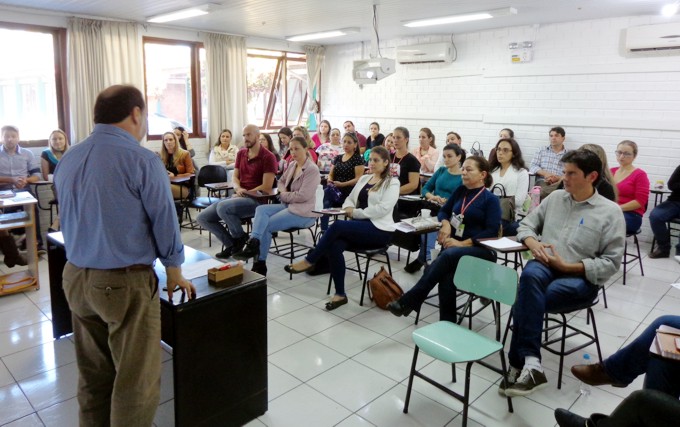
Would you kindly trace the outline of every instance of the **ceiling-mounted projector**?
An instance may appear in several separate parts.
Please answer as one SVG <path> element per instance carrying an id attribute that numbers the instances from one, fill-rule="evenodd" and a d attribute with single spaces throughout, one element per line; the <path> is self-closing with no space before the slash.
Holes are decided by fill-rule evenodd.
<path id="1" fill-rule="evenodd" d="M 374 84 L 378 81 L 394 73 L 395 71 L 395 60 L 386 58 L 370 58 L 372 59 L 354 61 L 353 70 L 353 78 L 356 84 Z"/>

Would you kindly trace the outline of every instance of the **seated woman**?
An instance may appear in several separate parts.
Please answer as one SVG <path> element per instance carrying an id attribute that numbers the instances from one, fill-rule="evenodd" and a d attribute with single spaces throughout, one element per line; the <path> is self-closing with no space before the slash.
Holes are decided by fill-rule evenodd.
<path id="1" fill-rule="evenodd" d="M 343 149 L 344 153 L 336 156 L 330 170 L 324 195 L 323 205 L 324 209 L 341 206 L 360 178 L 364 173 L 364 164 L 360 153 L 358 140 L 355 134 L 347 132 L 343 138 Z M 328 229 L 329 217 L 325 215 L 320 219 L 320 227 L 323 232 Z"/>
<path id="2" fill-rule="evenodd" d="M 308 151 L 312 161 L 316 164 L 318 160 L 318 157 L 313 147 L 313 143 L 306 128 L 302 126 L 295 126 L 292 132 L 293 138 L 297 137 L 302 138 L 306 141 Z M 289 147 L 289 149 L 283 157 L 284 162 L 284 171 L 288 166 L 288 164 L 293 160 Z"/>
<path id="3" fill-rule="evenodd" d="M 279 149 L 278 153 L 280 158 L 283 158 L 288 151 L 290 141 L 293 136 L 291 129 L 287 127 L 282 127 L 284 128 L 279 129 L 277 136 L 279 141 Z"/>
<path id="4" fill-rule="evenodd" d="M 451 131 L 446 134 L 446 144 L 454 144 L 460 146 L 462 149 L 462 139 L 458 133 Z M 443 151 L 439 156 L 435 164 L 434 169 L 436 172 L 440 167 L 444 166 Z M 462 151 L 465 153 L 465 150 Z"/>
<path id="5" fill-rule="evenodd" d="M 444 161 L 445 165 L 438 169 L 431 178 L 427 181 L 423 187 L 422 192 L 423 197 L 429 202 L 428 205 L 435 207 L 444 205 L 458 187 L 462 184 L 461 169 L 461 165 L 465 160 L 465 154 L 461 147 L 452 143 L 444 147 L 443 151 Z M 405 266 L 404 270 L 408 273 L 414 273 L 431 260 L 431 251 L 434 247 L 437 239 L 437 232 L 430 233 L 421 235 L 421 243 L 419 255 L 415 260 Z M 432 212 L 436 215 L 440 209 L 438 208 Z"/>
<path id="6" fill-rule="evenodd" d="M 54 174 L 54 171 L 58 162 L 69 147 L 68 139 L 65 133 L 61 130 L 54 130 L 49 137 L 49 148 L 45 149 L 41 154 L 41 169 L 43 180 L 48 181 L 50 176 Z"/>
<path id="7" fill-rule="evenodd" d="M 336 157 L 341 154 L 343 150 L 343 146 L 341 141 L 339 129 L 335 128 L 330 131 L 330 142 L 322 143 L 316 150 L 318 158 L 317 164 L 321 173 L 329 173 L 332 167 L 333 162 Z"/>
<path id="8" fill-rule="evenodd" d="M 184 127 L 178 126 L 173 129 L 173 131 L 179 143 L 180 148 L 189 152 L 190 156 L 193 158 L 195 155 L 195 151 L 189 139 L 189 134 Z"/>
<path id="9" fill-rule="evenodd" d="M 377 146 L 383 146 L 388 149 L 390 155 L 393 155 L 395 151 L 393 138 L 393 134 L 390 133 L 386 136 L 382 136 L 382 134 L 378 135 L 383 138 L 376 138 L 376 144 L 378 140 L 382 143 L 374 145 Z M 368 166 L 371 151 L 372 147 L 365 150 L 363 154 L 364 163 Z M 368 139 L 367 142 L 368 145 Z"/>
<path id="10" fill-rule="evenodd" d="M 398 199 L 399 187 L 398 180 L 390 177 L 389 171 L 390 155 L 384 147 L 374 147 L 371 153 L 370 162 L 371 174 L 362 176 L 343 205 L 349 220 L 334 222 L 318 242 L 316 248 L 300 261 L 285 267 L 288 273 L 300 273 L 306 271 L 323 256 L 328 256 L 331 276 L 335 286 L 335 294 L 326 305 L 326 310 L 333 310 L 348 302 L 344 287 L 345 271 L 345 261 L 343 252 L 349 247 L 356 249 L 371 249 L 383 247 L 388 243 L 394 230 L 394 223 L 392 219 L 392 212 Z"/>
<path id="11" fill-rule="evenodd" d="M 327 120 L 322 120 L 319 125 L 317 133 L 314 134 L 312 138 L 311 138 L 314 144 L 313 147 L 316 150 L 323 144 L 331 142 L 330 136 L 331 126 L 330 122 Z"/>
<path id="12" fill-rule="evenodd" d="M 453 279 L 458 262 L 462 256 L 469 255 L 493 261 L 497 258 L 492 251 L 475 245 L 478 239 L 497 236 L 500 224 L 501 214 L 499 199 L 487 189 L 492 183 L 488 161 L 480 156 L 472 156 L 464 161 L 462 175 L 463 185 L 456 190 L 439 212 L 438 219 L 443 223 L 438 235 L 438 240 L 442 247 L 442 251 L 416 284 L 399 299 L 388 304 L 388 309 L 396 316 L 406 316 L 414 310 L 418 311 L 432 289 L 439 284 L 440 320 L 456 322 L 456 289 Z"/>
<path id="13" fill-rule="evenodd" d="M 231 169 L 233 169 L 238 148 L 235 144 L 232 144 L 232 132 L 228 129 L 223 129 L 220 134 L 219 138 L 209 156 L 208 164 L 213 165 L 219 165 Z"/>
<path id="14" fill-rule="evenodd" d="M 393 132 L 395 151 L 390 165 L 392 177 L 398 177 L 400 184 L 400 195 L 415 195 L 419 194 L 420 175 L 420 163 L 413 154 L 409 153 L 408 147 L 409 139 L 409 132 L 407 128 L 403 127 L 396 127 Z"/>
<path id="15" fill-rule="evenodd" d="M 499 138 L 502 139 L 514 139 L 514 132 L 512 129 L 508 128 L 503 128 L 499 133 Z M 491 164 L 492 162 L 495 157 L 496 146 L 490 150 L 488 159 Z"/>
<path id="16" fill-rule="evenodd" d="M 618 202 L 623 212 L 626 224 L 626 234 L 631 234 L 635 233 L 639 230 L 642 223 L 642 218 L 645 212 L 648 201 L 650 190 L 650 185 L 648 177 L 645 171 L 634 166 L 633 162 L 636 158 L 638 153 L 638 148 L 635 142 L 629 140 L 625 140 L 619 143 L 615 152 L 617 160 L 620 166 L 611 169 L 618 192 L 619 199 Z"/>
<path id="17" fill-rule="evenodd" d="M 192 160 L 189 152 L 180 147 L 175 133 L 171 132 L 167 132 L 163 134 L 163 143 L 159 154 L 164 165 L 165 165 L 169 178 L 181 177 L 185 177 L 189 176 L 195 172 Z M 186 183 L 178 184 L 171 183 L 171 188 L 174 199 L 186 199 L 189 195 L 190 191 L 189 180 Z"/>
<path id="18" fill-rule="evenodd" d="M 369 131 L 370 133 L 366 141 L 366 148 L 368 149 L 363 153 L 365 154 L 367 150 L 378 146 L 383 146 L 385 137 L 384 135 L 380 133 L 380 125 L 376 122 L 372 122 L 369 126 Z M 368 159 L 368 155 L 366 158 Z"/>
<path id="19" fill-rule="evenodd" d="M 259 140 L 261 146 L 265 148 L 273 154 L 275 155 L 278 164 L 279 160 L 280 162 L 280 157 L 278 152 L 276 149 L 272 139 L 271 135 L 264 133 L 260 133 Z"/>
<path id="20" fill-rule="evenodd" d="M 494 186 L 500 184 L 503 188 L 506 197 L 514 197 L 515 209 L 521 208 L 528 194 L 529 176 L 519 145 L 513 138 L 501 138 L 497 143 L 494 149 L 494 154 L 490 162 L 491 173 Z M 517 233 L 517 228 L 519 224 L 515 219 L 514 209 L 510 217 L 502 219 L 503 233 L 504 236 L 515 236 Z"/>
<path id="21" fill-rule="evenodd" d="M 232 254 L 235 259 L 244 260 L 255 258 L 252 271 L 263 275 L 267 274 L 266 260 L 272 237 L 272 233 L 292 228 L 305 228 L 313 226 L 318 215 L 312 212 L 315 206 L 317 188 L 320 184 L 320 174 L 315 162 L 310 159 L 307 142 L 304 138 L 294 136 L 290 143 L 291 163 L 279 180 L 277 187 L 281 204 L 270 204 L 257 206 L 252 224 L 252 231 L 249 239 L 242 251 Z"/>
<path id="22" fill-rule="evenodd" d="M 420 171 L 422 173 L 433 173 L 435 169 L 434 168 L 439 156 L 439 152 L 436 148 L 435 140 L 435 136 L 429 128 L 421 128 L 419 135 L 419 146 L 415 148 L 411 152 L 421 164 Z"/>

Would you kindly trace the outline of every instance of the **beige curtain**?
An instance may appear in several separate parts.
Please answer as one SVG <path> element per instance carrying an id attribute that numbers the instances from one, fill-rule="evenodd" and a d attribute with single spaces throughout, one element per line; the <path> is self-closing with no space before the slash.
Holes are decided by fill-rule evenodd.
<path id="1" fill-rule="evenodd" d="M 93 128 L 93 110 L 96 97 L 100 91 L 113 84 L 131 84 L 143 91 L 142 47 L 138 24 L 123 22 L 102 21 L 77 18 L 70 18 L 68 24 L 68 77 L 71 118 L 72 140 L 75 144 L 88 136 Z"/>
<path id="2" fill-rule="evenodd" d="M 308 96 L 307 101 L 307 108 L 310 118 L 309 122 L 315 124 L 319 123 L 320 117 L 319 118 L 320 108 L 319 102 L 320 98 L 320 79 L 325 60 L 325 48 L 322 46 L 304 46 L 304 50 L 306 54 L 307 77 L 307 83 L 308 87 L 307 92 Z"/>
<path id="3" fill-rule="evenodd" d="M 208 119 L 208 140 L 209 146 L 216 141 L 222 129 L 230 128 L 236 141 L 240 141 L 241 130 L 247 123 L 247 102 L 246 67 L 247 53 L 245 43 L 245 38 L 207 32 L 204 44 L 206 51 L 206 67 L 209 114 Z"/>

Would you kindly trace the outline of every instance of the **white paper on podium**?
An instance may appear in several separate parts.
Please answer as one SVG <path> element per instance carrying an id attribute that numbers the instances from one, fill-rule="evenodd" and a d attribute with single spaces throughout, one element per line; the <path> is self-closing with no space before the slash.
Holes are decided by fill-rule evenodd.
<path id="1" fill-rule="evenodd" d="M 215 259 L 211 258 L 193 263 L 186 264 L 186 263 L 182 265 L 182 274 L 187 280 L 191 280 L 199 277 L 206 276 L 208 269 L 215 267 L 220 267 L 226 264 L 225 263 Z"/>

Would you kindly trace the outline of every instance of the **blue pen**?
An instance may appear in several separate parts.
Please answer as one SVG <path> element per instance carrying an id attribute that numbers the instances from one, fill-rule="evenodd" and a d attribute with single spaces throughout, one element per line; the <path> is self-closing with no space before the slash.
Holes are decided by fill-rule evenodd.
<path id="1" fill-rule="evenodd" d="M 584 218 L 582 217 L 580 221 L 579 225 L 583 225 L 584 223 Z"/>

